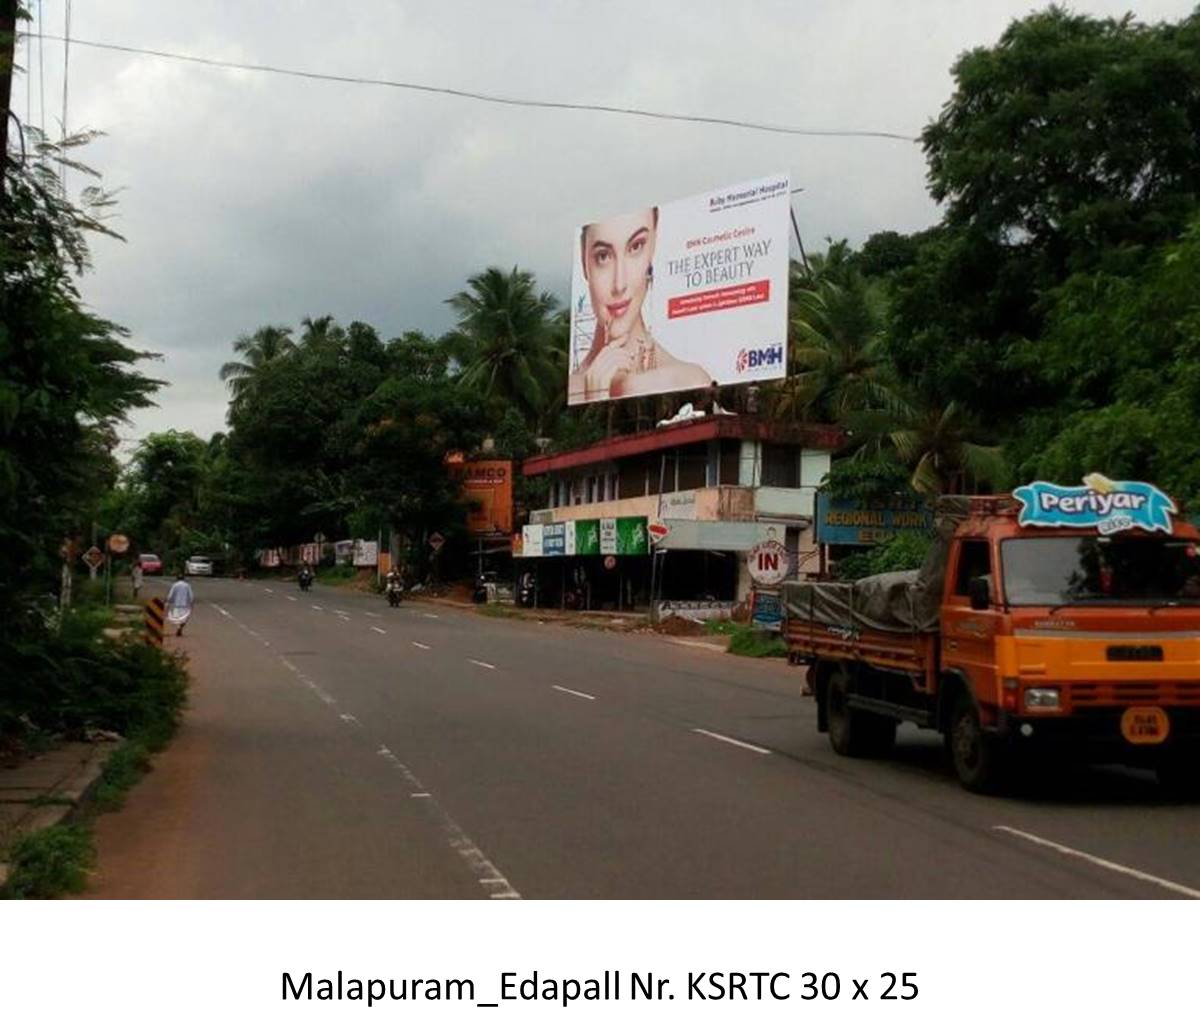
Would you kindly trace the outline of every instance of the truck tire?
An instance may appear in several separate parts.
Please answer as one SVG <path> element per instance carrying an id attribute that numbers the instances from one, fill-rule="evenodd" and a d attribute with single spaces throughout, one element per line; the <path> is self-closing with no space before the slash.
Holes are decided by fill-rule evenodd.
<path id="1" fill-rule="evenodd" d="M 894 745 L 896 729 L 895 720 L 850 707 L 845 699 L 853 687 L 853 677 L 846 667 L 837 667 L 830 672 L 825 682 L 827 720 L 830 743 L 836 754 L 853 757 L 885 755 Z"/>
<path id="2" fill-rule="evenodd" d="M 947 749 L 958 780 L 965 789 L 981 794 L 995 794 L 1005 785 L 1007 754 L 1002 743 L 983 728 L 978 707 L 970 693 L 963 690 L 953 704 L 950 724 L 946 733 Z"/>

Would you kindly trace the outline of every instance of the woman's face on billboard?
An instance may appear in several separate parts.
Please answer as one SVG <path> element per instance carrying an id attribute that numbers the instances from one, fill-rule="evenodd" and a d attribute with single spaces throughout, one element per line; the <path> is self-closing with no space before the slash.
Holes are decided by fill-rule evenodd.
<path id="1" fill-rule="evenodd" d="M 583 238 L 583 263 L 593 310 L 610 340 L 628 335 L 641 321 L 641 310 L 648 288 L 655 244 L 655 214 L 652 208 L 587 225 Z"/>

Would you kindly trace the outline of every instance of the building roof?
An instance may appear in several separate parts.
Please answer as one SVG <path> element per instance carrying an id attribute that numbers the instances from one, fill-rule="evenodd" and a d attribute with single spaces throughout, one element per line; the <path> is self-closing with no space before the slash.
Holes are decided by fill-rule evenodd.
<path id="1" fill-rule="evenodd" d="M 733 439 L 797 445 L 826 450 L 835 450 L 845 443 L 844 433 L 836 426 L 779 422 L 751 415 L 713 415 L 607 439 L 584 447 L 538 455 L 524 460 L 523 473 L 528 476 L 540 475 L 717 439 Z"/>

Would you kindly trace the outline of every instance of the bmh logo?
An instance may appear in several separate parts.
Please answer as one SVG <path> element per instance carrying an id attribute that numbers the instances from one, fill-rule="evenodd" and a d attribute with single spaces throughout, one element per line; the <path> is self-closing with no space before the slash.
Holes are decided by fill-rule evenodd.
<path id="1" fill-rule="evenodd" d="M 784 352 L 782 344 L 775 344 L 765 348 L 753 349 L 740 349 L 736 355 L 735 364 L 735 369 L 738 374 L 750 369 L 775 367 L 784 363 Z"/>

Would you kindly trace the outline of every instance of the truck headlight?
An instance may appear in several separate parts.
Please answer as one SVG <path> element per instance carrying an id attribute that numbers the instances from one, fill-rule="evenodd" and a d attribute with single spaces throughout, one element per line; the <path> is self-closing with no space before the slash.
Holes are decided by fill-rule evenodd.
<path id="1" fill-rule="evenodd" d="M 1041 687 L 1030 687 L 1025 689 L 1024 696 L 1024 705 L 1027 710 L 1058 710 L 1060 706 L 1060 692 L 1059 688 Z"/>

